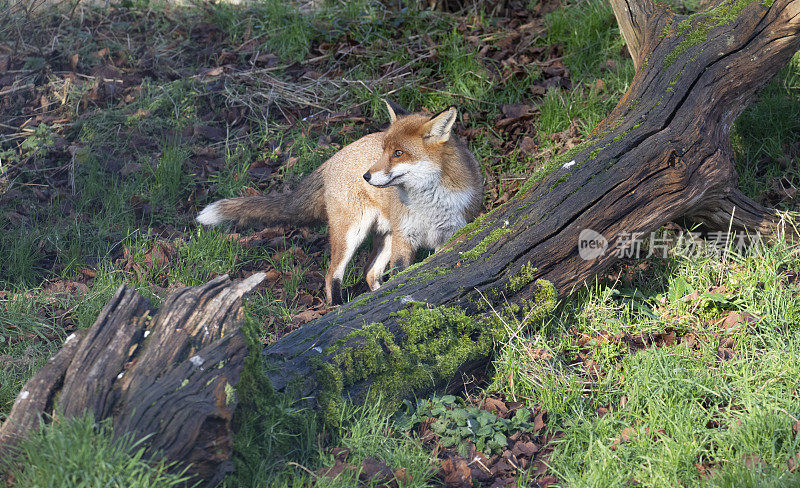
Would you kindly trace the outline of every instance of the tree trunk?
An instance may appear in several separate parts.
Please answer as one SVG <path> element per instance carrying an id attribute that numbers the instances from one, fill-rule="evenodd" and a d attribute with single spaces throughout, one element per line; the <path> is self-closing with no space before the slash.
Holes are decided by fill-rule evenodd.
<path id="1" fill-rule="evenodd" d="M 713 229 L 776 233 L 782 221 L 779 215 L 747 198 L 738 190 L 729 136 L 731 126 L 750 100 L 788 61 L 800 45 L 800 0 L 749 1 L 728 0 L 693 16 L 678 16 L 662 4 L 655 5 L 648 0 L 611 0 L 637 70 L 630 88 L 609 116 L 593 132 L 589 141 L 565 158 L 549 163 L 550 173 L 530 180 L 516 196 L 463 230 L 450 244 L 420 265 L 392 279 L 379 289 L 343 306 L 266 347 L 265 358 L 273 385 L 280 391 L 315 396 L 332 422 L 343 397 L 363 398 L 368 390 L 394 399 L 450 382 L 465 362 L 474 366 L 487 358 L 492 340 L 503 340 L 508 322 L 525 314 L 542 315 L 552 306 L 545 279 L 562 297 L 618 260 L 615 250 L 630 234 L 650 232 L 673 219 L 685 217 L 701 221 Z M 579 238 L 594 237 L 599 247 L 597 255 L 582 259 L 578 246 Z"/>
<path id="2" fill-rule="evenodd" d="M 230 421 L 237 401 L 231 387 L 238 383 L 247 349 L 240 327 L 242 318 L 240 308 L 242 297 L 262 281 L 265 275 L 259 273 L 239 283 L 232 283 L 227 276 L 218 277 L 201 287 L 180 289 L 171 295 L 157 311 L 151 310 L 149 301 L 127 286 L 122 286 L 102 311 L 92 327 L 69 336 L 61 350 L 35 375 L 29 380 L 17 398 L 9 416 L 0 429 L 0 458 L 13 453 L 13 446 L 32 429 L 37 427 L 42 415 L 72 417 L 92 412 L 96 420 L 112 417 L 115 435 L 132 432 L 136 439 L 149 435 L 147 442 L 150 455 L 165 455 L 168 460 L 178 462 L 180 467 L 191 464 L 188 473 L 213 486 L 232 468 L 230 460 L 233 444 Z"/>

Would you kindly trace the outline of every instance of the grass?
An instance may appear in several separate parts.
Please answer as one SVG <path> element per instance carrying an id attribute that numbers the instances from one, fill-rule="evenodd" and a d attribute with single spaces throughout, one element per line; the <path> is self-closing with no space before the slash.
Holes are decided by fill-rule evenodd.
<path id="1" fill-rule="evenodd" d="M 791 430 L 799 415 L 793 386 L 800 371 L 800 337 L 794 325 L 800 316 L 800 300 L 792 277 L 800 266 L 796 248 L 780 243 L 743 256 L 676 256 L 652 267 L 635 281 L 636 294 L 627 293 L 623 283 L 593 286 L 561 306 L 560 313 L 534 333 L 523 334 L 516 342 L 506 345 L 497 361 L 494 388 L 544 405 L 565 433 L 551 463 L 552 468 L 568 486 L 628 486 L 633 480 L 645 486 L 740 486 L 742 472 L 749 486 L 793 485 L 799 478 L 786 472 L 786 463 L 798 450 L 800 443 Z M 681 337 L 700 336 L 698 343 L 682 342 L 673 346 L 651 347 L 633 352 L 621 341 L 608 340 L 608 336 L 662 332 L 671 327 Z M 754 314 L 759 320 L 725 331 L 716 323 L 730 309 Z M 689 290 L 708 290 L 721 285 L 731 293 L 723 302 L 684 299 Z M 723 337 L 732 337 L 734 357 L 721 361 L 718 348 Z M 546 350 L 546 359 L 529 355 L 531 350 Z M 592 362 L 602 368 L 599 377 L 592 377 Z M 753 469 L 756 458 L 763 468 Z M 676 287 L 684 292 L 670 294 Z"/>
<path id="2" fill-rule="evenodd" d="M 110 421 L 96 423 L 90 413 L 81 418 L 58 420 L 42 428 L 20 444 L 17 448 L 28 464 L 24 467 L 14 464 L 10 469 L 16 487 L 66 486 L 80 488 L 103 486 L 111 488 L 136 488 L 186 486 L 186 477 L 180 473 L 170 473 L 171 466 L 163 462 L 152 463 L 145 458 L 145 448 L 142 441 L 136 442 L 124 435 L 115 439 Z"/>
<path id="3" fill-rule="evenodd" d="M 564 50 L 563 62 L 571 72 L 573 83 L 578 82 L 574 90 L 550 89 L 542 102 L 539 130 L 543 136 L 567 130 L 574 122 L 578 127 L 582 136 L 586 136 L 614 106 L 629 85 L 634 73 L 633 64 L 628 56 L 622 54 L 624 43 L 618 32 L 613 12 L 608 2 L 591 1 L 581 4 L 571 5 L 553 12 L 546 17 L 549 27 L 545 43 L 562 45 Z M 597 79 L 603 79 L 603 92 L 592 86 Z"/>
<path id="4" fill-rule="evenodd" d="M 737 153 L 737 170 L 740 176 L 740 187 L 748 196 L 756 197 L 768 190 L 775 179 L 785 178 L 793 185 L 800 183 L 796 169 L 800 156 L 797 150 L 793 150 L 800 140 L 800 101 L 797 96 L 797 87 L 800 83 L 800 55 L 795 55 L 791 61 L 767 86 L 761 93 L 759 102 L 747 108 L 735 123 L 731 137 L 734 149 Z"/>
<path id="5" fill-rule="evenodd" d="M 456 104 L 470 144 L 487 177 L 487 207 L 565 149 L 562 135 L 579 143 L 613 107 L 632 81 L 633 69 L 609 6 L 603 1 L 568 2 L 541 18 L 541 29 L 530 35 L 482 9 L 454 14 L 424 10 L 418 2 L 392 9 L 374 1 L 326 2 L 313 8 L 272 0 L 242 5 L 221 2 L 181 7 L 158 1 L 134 0 L 103 10 L 82 5 L 53 14 L 42 10 L 0 18 L 0 44 L 17 46 L 21 57 L 16 84 L 36 86 L 29 105 L 21 92 L 0 115 L 0 215 L 6 230 L 0 236 L 0 417 L 7 414 L 19 389 L 74 330 L 89 327 L 108 298 L 124 283 L 133 285 L 157 305 L 176 287 L 197 285 L 225 272 L 239 279 L 256 270 L 277 270 L 282 279 L 247 299 L 245 314 L 252 351 L 284 334 L 308 295 L 325 296 L 317 284 L 328 260 L 323 241 L 292 234 L 280 244 L 247 244 L 256 234 L 229 235 L 229 229 L 203 230 L 191 223 L 197 210 L 212 200 L 291 186 L 346 144 L 385 125 L 384 95 L 413 110 L 437 111 Z M 799 481 L 786 473 L 786 460 L 800 449 L 791 431 L 792 417 L 800 417 L 792 382 L 800 372 L 800 347 L 796 327 L 800 310 L 794 278 L 800 270 L 797 250 L 780 242 L 763 249 L 761 255 L 688 257 L 625 263 L 636 270 L 630 280 L 597 282 L 564 303 L 550 320 L 525 329 L 509 343 L 498 345 L 489 388 L 548 410 L 548 431 L 564 431 L 550 470 L 568 486 L 648 485 L 789 486 Z M 308 405 L 276 396 L 264 381 L 254 354 L 240 385 L 236 425 L 236 473 L 225 480 L 226 486 L 351 486 L 354 480 L 317 478 L 316 470 L 334 465 L 330 446 L 351 449 L 348 462 L 357 468 L 366 457 L 377 456 L 393 468 L 407 467 L 415 486 L 427 486 L 435 461 L 377 406 L 348 406 L 337 429 L 321 429 Z M 752 197 L 787 210 L 796 209 L 796 200 L 774 195 L 777 178 L 786 189 L 797 185 L 800 58 L 796 56 L 738 119 L 731 135 L 742 189 Z M 109 455 L 108 470 L 138 474 L 137 444 L 108 444 L 109 428 L 84 419 L 41 432 L 25 455 L 46 465 L 47 442 L 80 456 Z M 616 335 L 661 334 L 669 327 L 681 339 L 692 333 L 706 341 L 631 351 Z M 536 115 L 516 130 L 497 127 L 505 105 L 522 102 L 537 108 Z M 559 56 L 571 88 L 552 87 L 539 97 L 529 90 L 549 80 L 543 67 Z M 730 311 L 754 313 L 761 319 L 724 335 L 713 324 Z M 347 269 L 345 283 L 354 296 L 363 285 L 364 252 Z M 107 86 L 97 82 L 96 71 L 113 66 L 123 82 Z M 719 342 L 730 335 L 734 341 L 730 360 L 717 360 Z M 525 135 L 537 146 L 533 156 L 520 150 Z M 12 21 L 31 34 L 18 43 Z M 716 285 L 731 290 L 720 297 L 708 291 Z M 158 465 L 143 480 L 165 476 Z M 674 7 L 689 13 L 697 7 L 686 2 Z M 39 471 L 16 472 L 18 481 Z M 696 302 L 682 299 L 697 290 Z"/>

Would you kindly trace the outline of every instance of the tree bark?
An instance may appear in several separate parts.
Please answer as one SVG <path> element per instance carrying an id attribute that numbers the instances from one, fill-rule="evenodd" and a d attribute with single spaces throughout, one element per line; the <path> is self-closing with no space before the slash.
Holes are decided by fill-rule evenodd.
<path id="1" fill-rule="evenodd" d="M 247 349 L 240 327 L 242 318 L 240 308 L 242 297 L 262 281 L 264 276 L 260 273 L 234 284 L 226 276 L 218 277 L 201 287 L 180 289 L 171 295 L 157 311 L 151 309 L 150 302 L 130 287 L 122 285 L 104 308 L 91 328 L 70 335 L 62 348 L 25 386 L 18 396 L 9 416 L 0 429 L 0 457 L 13 454 L 13 449 L 20 439 L 50 416 L 70 418 L 92 412 L 96 420 L 112 417 L 115 435 L 131 433 L 138 439 L 147 436 L 148 454 L 161 455 L 183 467 L 191 465 L 187 473 L 213 487 L 232 467 L 230 460 L 233 442 L 230 421 L 237 402 L 232 389 L 238 382 Z"/>
<path id="2" fill-rule="evenodd" d="M 354 373 L 360 368 L 372 371 L 364 360 L 352 365 L 352 355 L 370 347 L 368 337 L 382 332 L 366 324 L 380 323 L 393 341 L 379 340 L 386 360 L 410 354 L 408 316 L 401 315 L 411 301 L 425 302 L 427 307 L 453 307 L 469 314 L 483 313 L 482 325 L 490 318 L 487 309 L 508 310 L 507 304 L 536 300 L 542 290 L 539 278 L 550 281 L 562 297 L 610 266 L 618 258 L 614 250 L 628 235 L 651 232 L 667 222 L 683 217 L 702 221 L 713 229 L 776 233 L 783 222 L 779 214 L 747 198 L 736 188 L 737 176 L 732 159 L 730 128 L 749 100 L 787 63 L 800 46 L 800 0 L 777 0 L 770 2 L 728 0 L 693 16 L 678 16 L 662 4 L 655 5 L 648 0 L 612 0 L 612 4 L 637 69 L 632 85 L 612 112 L 593 132 L 590 140 L 568 159 L 553 164 L 552 171 L 537 182 L 530 181 L 513 199 L 493 211 L 419 266 L 396 277 L 375 292 L 371 292 L 288 335 L 264 349 L 271 383 L 280 391 L 290 391 L 299 396 L 314 395 L 327 404 L 332 393 L 361 399 L 369 387 L 386 390 L 387 380 L 376 384 L 374 375 Z M 593 259 L 583 259 L 578 250 L 579 237 L 586 228 L 595 231 L 608 246 Z M 436 387 L 449 380 L 432 374 L 428 384 L 415 383 L 401 393 Z M 345 373 L 341 379 L 334 374 L 320 375 L 330 366 Z M 393 343 L 402 349 L 395 357 L 391 354 Z M 483 358 L 473 356 L 468 358 L 473 366 Z M 519 275 L 527 276 L 520 287 Z M 426 364 L 433 371 L 436 361 Z"/>

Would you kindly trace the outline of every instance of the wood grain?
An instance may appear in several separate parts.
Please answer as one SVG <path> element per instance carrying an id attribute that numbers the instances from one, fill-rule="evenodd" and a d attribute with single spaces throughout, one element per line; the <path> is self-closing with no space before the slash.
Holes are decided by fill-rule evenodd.
<path id="1" fill-rule="evenodd" d="M 121 286 L 104 308 L 91 328 L 69 336 L 63 347 L 25 386 L 18 396 L 9 416 L 0 428 L 0 457 L 13 454 L 13 446 L 44 418 L 79 416 L 90 410 L 97 419 L 112 418 L 116 435 L 129 431 L 137 439 L 147 436 L 148 452 L 189 467 L 188 473 L 210 486 L 215 486 L 232 467 L 230 460 L 233 444 L 230 421 L 237 402 L 232 387 L 238 383 L 247 349 L 240 327 L 242 320 L 240 308 L 242 297 L 264 279 L 262 272 L 235 284 L 223 275 L 202 286 L 182 288 L 171 295 L 158 310 L 153 310 L 149 302 L 129 286 Z"/>

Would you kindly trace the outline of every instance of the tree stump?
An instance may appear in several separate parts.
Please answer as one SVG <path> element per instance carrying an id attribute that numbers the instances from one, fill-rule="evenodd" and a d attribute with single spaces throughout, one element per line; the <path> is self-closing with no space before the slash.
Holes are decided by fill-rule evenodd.
<path id="1" fill-rule="evenodd" d="M 781 216 L 747 198 L 737 189 L 730 137 L 730 127 L 752 97 L 787 63 L 800 46 L 800 0 L 726 0 L 692 16 L 681 16 L 648 0 L 612 0 L 612 5 L 637 69 L 633 82 L 612 113 L 595 128 L 590 139 L 565 157 L 548 163 L 547 170 L 528 181 L 513 199 L 464 228 L 443 250 L 373 291 L 264 348 L 270 379 L 277 390 L 315 396 L 323 407 L 335 407 L 345 397 L 364 398 L 370 390 L 394 398 L 445 384 L 460 370 L 453 363 L 477 365 L 490 354 L 485 341 L 497 340 L 497 320 L 543 313 L 552 303 L 545 279 L 562 297 L 618 260 L 614 248 L 628 235 L 651 232 L 669 221 L 685 217 L 703 222 L 712 229 L 775 233 L 781 228 Z M 582 231 L 596 237 L 600 252 L 586 260 L 577 248 Z M 449 345 L 437 354 L 425 347 L 428 342 Z"/>
<path id="2" fill-rule="evenodd" d="M 147 435 L 148 454 L 161 455 L 183 467 L 190 465 L 188 472 L 212 487 L 233 467 L 230 461 L 233 446 L 231 419 L 237 403 L 233 388 L 238 383 L 247 349 L 241 328 L 241 298 L 264 279 L 263 273 L 259 273 L 235 284 L 223 275 L 200 287 L 184 287 L 170 295 L 158 310 L 152 310 L 149 302 L 129 286 L 122 285 L 102 311 L 91 328 L 70 335 L 61 350 L 29 380 L 18 396 L 9 416 L 0 429 L 0 457 L 13 453 L 13 446 L 46 416 L 75 417 L 91 411 L 96 420 L 112 417 L 115 435 L 132 432 L 137 440 Z"/>

